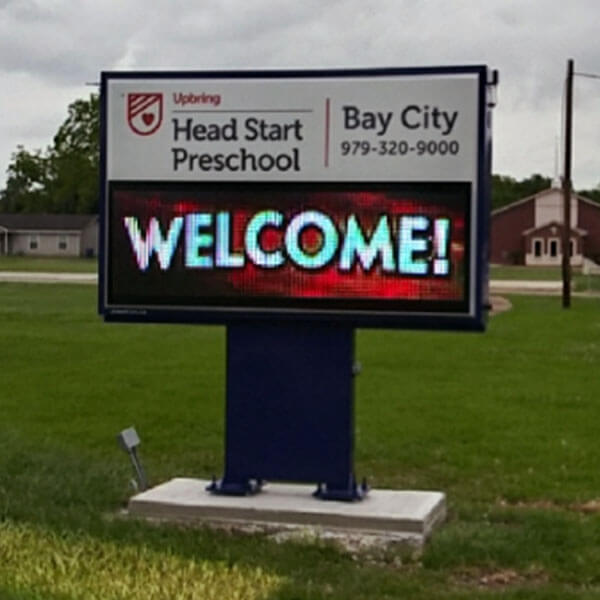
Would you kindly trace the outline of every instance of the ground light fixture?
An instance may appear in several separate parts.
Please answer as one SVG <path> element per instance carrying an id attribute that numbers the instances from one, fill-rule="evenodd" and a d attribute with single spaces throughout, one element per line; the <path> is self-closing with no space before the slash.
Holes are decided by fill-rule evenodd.
<path id="1" fill-rule="evenodd" d="M 143 467 L 137 453 L 137 449 L 140 444 L 140 439 L 138 434 L 133 426 L 121 431 L 117 436 L 117 440 L 121 448 L 129 455 L 137 477 L 137 480 L 132 478 L 132 485 L 136 490 L 145 491 L 148 487 L 146 475 Z"/>

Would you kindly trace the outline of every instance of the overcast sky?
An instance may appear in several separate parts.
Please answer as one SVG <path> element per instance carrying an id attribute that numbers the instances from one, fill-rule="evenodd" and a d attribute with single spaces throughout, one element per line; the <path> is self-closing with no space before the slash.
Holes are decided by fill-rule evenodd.
<path id="1" fill-rule="evenodd" d="M 493 172 L 522 178 L 534 173 L 554 176 L 557 139 L 561 132 L 561 105 L 568 57 L 574 59 L 577 72 L 600 74 L 600 45 L 598 38 L 599 0 L 355 0 L 151 0 L 0 0 L 0 188 L 4 187 L 6 168 L 19 143 L 29 150 L 47 147 L 64 118 L 69 103 L 94 91 L 85 83 L 98 81 L 100 71 L 126 69 L 304 68 L 333 67 L 418 66 L 485 64 L 500 71 L 499 101 L 494 113 L 494 151 Z M 600 80 L 578 76 L 575 81 L 575 113 L 573 178 L 576 189 L 600 185 Z"/>

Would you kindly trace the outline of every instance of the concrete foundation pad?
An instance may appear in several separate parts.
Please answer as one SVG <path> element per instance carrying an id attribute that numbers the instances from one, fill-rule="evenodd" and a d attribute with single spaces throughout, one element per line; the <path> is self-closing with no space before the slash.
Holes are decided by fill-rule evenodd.
<path id="1" fill-rule="evenodd" d="M 384 490 L 372 489 L 364 500 L 355 502 L 322 501 L 311 496 L 316 486 L 293 484 L 270 483 L 264 487 L 262 492 L 253 496 L 229 496 L 213 495 L 205 490 L 210 481 L 184 478 L 176 478 L 133 497 L 129 503 L 129 512 L 131 516 L 180 522 L 184 521 L 220 525 L 240 525 L 257 524 L 269 528 L 312 527 L 325 531 L 392 536 L 397 539 L 407 539 L 416 543 L 423 543 L 435 527 L 444 520 L 446 512 L 445 495 L 439 492 Z"/>

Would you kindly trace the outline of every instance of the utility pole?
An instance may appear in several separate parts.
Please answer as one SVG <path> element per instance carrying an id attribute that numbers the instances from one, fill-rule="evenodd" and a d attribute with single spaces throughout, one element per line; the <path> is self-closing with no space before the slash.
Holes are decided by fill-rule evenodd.
<path id="1" fill-rule="evenodd" d="M 570 308 L 570 282 L 571 276 L 570 257 L 571 203 L 571 195 L 572 187 L 571 176 L 572 154 L 572 132 L 573 110 L 573 89 L 574 63 L 573 59 L 569 59 L 567 63 L 566 95 L 565 102 L 565 136 L 564 159 L 564 168 L 562 184 L 563 192 L 563 225 L 562 248 L 562 278 L 563 282 L 562 301 L 563 308 Z"/>

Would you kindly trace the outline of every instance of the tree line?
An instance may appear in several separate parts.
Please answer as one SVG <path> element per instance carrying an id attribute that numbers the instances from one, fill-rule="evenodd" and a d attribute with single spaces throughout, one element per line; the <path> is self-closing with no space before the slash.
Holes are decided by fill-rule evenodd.
<path id="1" fill-rule="evenodd" d="M 69 213 L 92 214 L 97 213 L 99 208 L 99 96 L 93 93 L 88 99 L 78 99 L 69 105 L 67 117 L 58 130 L 51 145 L 44 150 L 39 149 L 31 151 L 20 145 L 12 155 L 7 172 L 6 187 L 0 190 L 0 213 Z M 550 187 L 553 179 L 539 174 L 534 174 L 520 181 L 510 176 L 492 175 L 492 209 L 496 209 Z M 600 185 L 594 189 L 582 190 L 578 193 L 600 203 Z"/>
<path id="2" fill-rule="evenodd" d="M 531 196 L 545 189 L 548 189 L 552 184 L 552 178 L 538 174 L 534 174 L 520 181 L 512 177 L 503 175 L 492 175 L 492 210 L 496 209 L 523 198 Z M 583 190 L 578 190 L 577 193 L 599 203 L 600 203 L 600 185 L 593 189 Z"/>
<path id="3" fill-rule="evenodd" d="M 72 213 L 91 214 L 99 212 L 99 99 L 97 94 L 93 94 L 87 99 L 79 99 L 69 105 L 67 117 L 54 136 L 52 144 L 44 150 L 39 149 L 31 151 L 19 145 L 13 154 L 6 173 L 7 177 L 5 189 L 0 190 L 0 212 L 9 213 Z"/>

